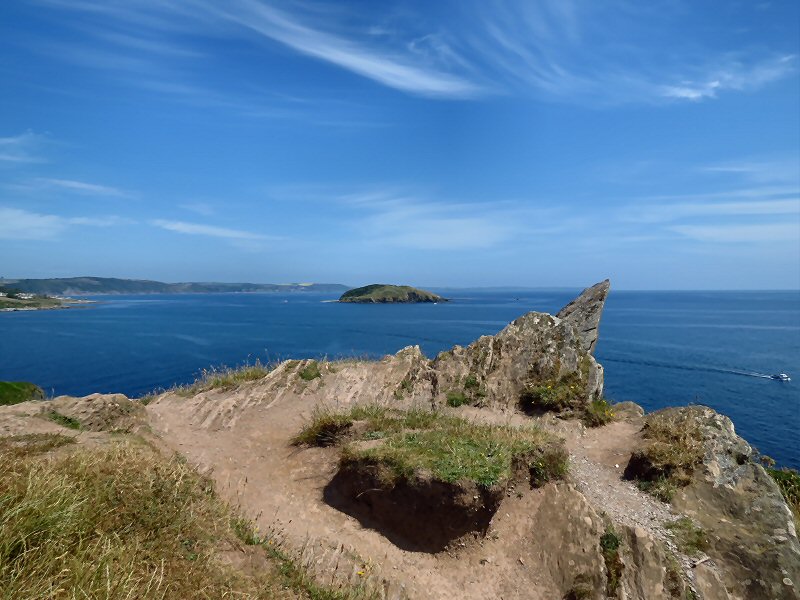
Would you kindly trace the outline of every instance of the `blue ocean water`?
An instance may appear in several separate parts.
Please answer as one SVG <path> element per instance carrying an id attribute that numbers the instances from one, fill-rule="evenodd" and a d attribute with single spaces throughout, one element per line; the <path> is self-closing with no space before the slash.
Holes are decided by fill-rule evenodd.
<path id="1" fill-rule="evenodd" d="M 83 395 L 94 392 L 120 392 L 132 396 L 192 380 L 208 366 L 304 357 L 380 356 L 417 343 L 429 357 L 456 344 L 467 344 L 482 334 L 494 334 L 510 321 L 530 310 L 555 312 L 575 296 L 579 290 L 550 291 L 444 290 L 451 303 L 399 305 L 358 305 L 323 302 L 333 297 L 308 293 L 284 295 L 259 294 L 116 296 L 95 297 L 98 303 L 88 308 L 48 311 L 0 313 L 0 380 L 27 380 L 36 382 L 52 394 Z M 800 292 L 629 292 L 612 290 L 604 312 L 596 355 L 606 370 L 606 395 L 615 400 L 633 400 L 649 410 L 694 402 L 709 405 L 732 418 L 739 433 L 757 448 L 787 466 L 800 466 Z M 782 383 L 761 376 L 781 372 L 789 373 L 795 381 Z"/>

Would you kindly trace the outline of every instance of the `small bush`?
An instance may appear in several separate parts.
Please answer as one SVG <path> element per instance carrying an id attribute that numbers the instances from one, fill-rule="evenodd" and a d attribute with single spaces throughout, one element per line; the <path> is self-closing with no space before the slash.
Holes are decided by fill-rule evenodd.
<path id="1" fill-rule="evenodd" d="M 703 433 L 693 414 L 675 410 L 667 410 L 648 415 L 643 430 L 643 436 L 646 442 L 643 448 L 634 452 L 625 471 L 625 476 L 630 479 L 636 479 L 640 488 L 665 501 L 670 501 L 677 489 L 690 484 L 695 467 L 702 461 L 704 453 Z"/>
<path id="2" fill-rule="evenodd" d="M 447 402 L 448 406 L 455 407 L 459 407 L 469 403 L 469 401 L 465 394 L 461 391 L 451 391 L 446 394 Z"/>
<path id="3" fill-rule="evenodd" d="M 54 410 L 50 410 L 45 413 L 46 418 L 64 427 L 76 430 L 81 430 L 82 428 L 80 421 L 71 417 L 64 415 Z"/>
<path id="4" fill-rule="evenodd" d="M 470 375 L 466 377 L 464 384 L 464 390 L 477 390 L 479 387 L 479 383 L 477 379 L 474 375 Z"/>
<path id="5" fill-rule="evenodd" d="M 665 527 L 671 531 L 680 550 L 685 554 L 691 556 L 695 556 L 708 549 L 709 543 L 706 534 L 701 528 L 697 527 L 691 519 L 687 517 L 683 517 L 671 522 L 665 523 Z"/>
<path id="6" fill-rule="evenodd" d="M 612 526 L 607 526 L 605 532 L 600 539 L 600 546 L 606 567 L 607 581 L 607 592 L 608 596 L 615 596 L 620 582 L 624 566 L 620 557 L 620 549 L 621 541 L 614 530 Z"/>
<path id="7" fill-rule="evenodd" d="M 250 520 L 240 516 L 235 516 L 231 518 L 230 523 L 231 529 L 239 540 L 246 545 L 251 546 L 257 545 L 261 543 L 261 540 L 258 535 L 254 525 Z"/>
<path id="8" fill-rule="evenodd" d="M 321 378 L 321 374 L 318 363 L 315 361 L 310 361 L 299 373 L 299 377 L 305 381 L 311 381 L 317 378 Z"/>
<path id="9" fill-rule="evenodd" d="M 528 411 L 542 410 L 558 412 L 571 408 L 581 399 L 585 396 L 585 384 L 581 382 L 580 375 L 576 372 L 571 372 L 558 379 L 550 379 L 538 385 L 525 388 L 520 397 L 520 404 L 523 410 Z"/>
<path id="10" fill-rule="evenodd" d="M 614 412 L 610 403 L 605 398 L 600 398 L 592 401 L 586 406 L 583 420 L 588 427 L 599 427 L 613 421 L 614 417 Z"/>

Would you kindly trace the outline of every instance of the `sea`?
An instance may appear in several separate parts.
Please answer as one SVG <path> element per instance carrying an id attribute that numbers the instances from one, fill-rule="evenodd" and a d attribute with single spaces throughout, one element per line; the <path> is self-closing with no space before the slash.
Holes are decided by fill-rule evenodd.
<path id="1" fill-rule="evenodd" d="M 307 293 L 147 295 L 88 297 L 96 302 L 83 308 L 0 313 L 0 379 L 37 382 L 50 396 L 119 392 L 131 397 L 193 381 L 206 368 L 300 358 L 380 357 L 417 344 L 431 357 L 455 344 L 465 345 L 482 335 L 496 333 L 515 318 L 531 310 L 555 313 L 581 290 L 433 289 L 451 299 L 448 303 L 383 305 L 338 304 L 332 294 Z M 611 291 L 602 318 L 596 357 L 605 367 L 605 395 L 614 401 L 634 400 L 648 411 L 675 405 L 704 404 L 732 418 L 738 433 L 782 466 L 800 467 L 800 291 L 674 292 Z M 775 373 L 788 373 L 793 381 L 783 382 L 768 378 Z"/>

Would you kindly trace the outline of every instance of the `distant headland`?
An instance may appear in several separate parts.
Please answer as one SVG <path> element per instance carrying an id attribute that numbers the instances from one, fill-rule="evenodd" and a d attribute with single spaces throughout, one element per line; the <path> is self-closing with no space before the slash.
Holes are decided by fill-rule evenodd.
<path id="1" fill-rule="evenodd" d="M 346 285 L 319 283 L 296 283 L 278 284 L 199 282 L 166 283 L 157 281 L 98 277 L 82 277 L 39 279 L 0 279 L 0 292 L 12 290 L 23 293 L 44 296 L 97 295 L 110 294 L 163 294 L 186 293 L 242 293 L 287 292 L 315 292 L 340 293 L 348 289 Z"/>
<path id="2" fill-rule="evenodd" d="M 340 297 L 339 302 L 354 303 L 435 303 L 448 301 L 447 299 L 428 291 L 419 289 L 409 286 L 400 286 L 384 284 L 373 284 L 349 290 Z"/>

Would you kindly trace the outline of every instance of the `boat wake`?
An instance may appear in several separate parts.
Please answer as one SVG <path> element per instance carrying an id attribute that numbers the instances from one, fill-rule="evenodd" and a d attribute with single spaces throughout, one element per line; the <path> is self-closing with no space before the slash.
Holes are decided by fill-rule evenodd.
<path id="1" fill-rule="evenodd" d="M 701 365 L 682 365 L 630 359 L 622 358 L 603 358 L 600 362 L 609 362 L 639 365 L 689 371 L 696 371 L 718 373 L 769 379 L 775 379 L 776 377 L 769 374 L 752 371 Z"/>

